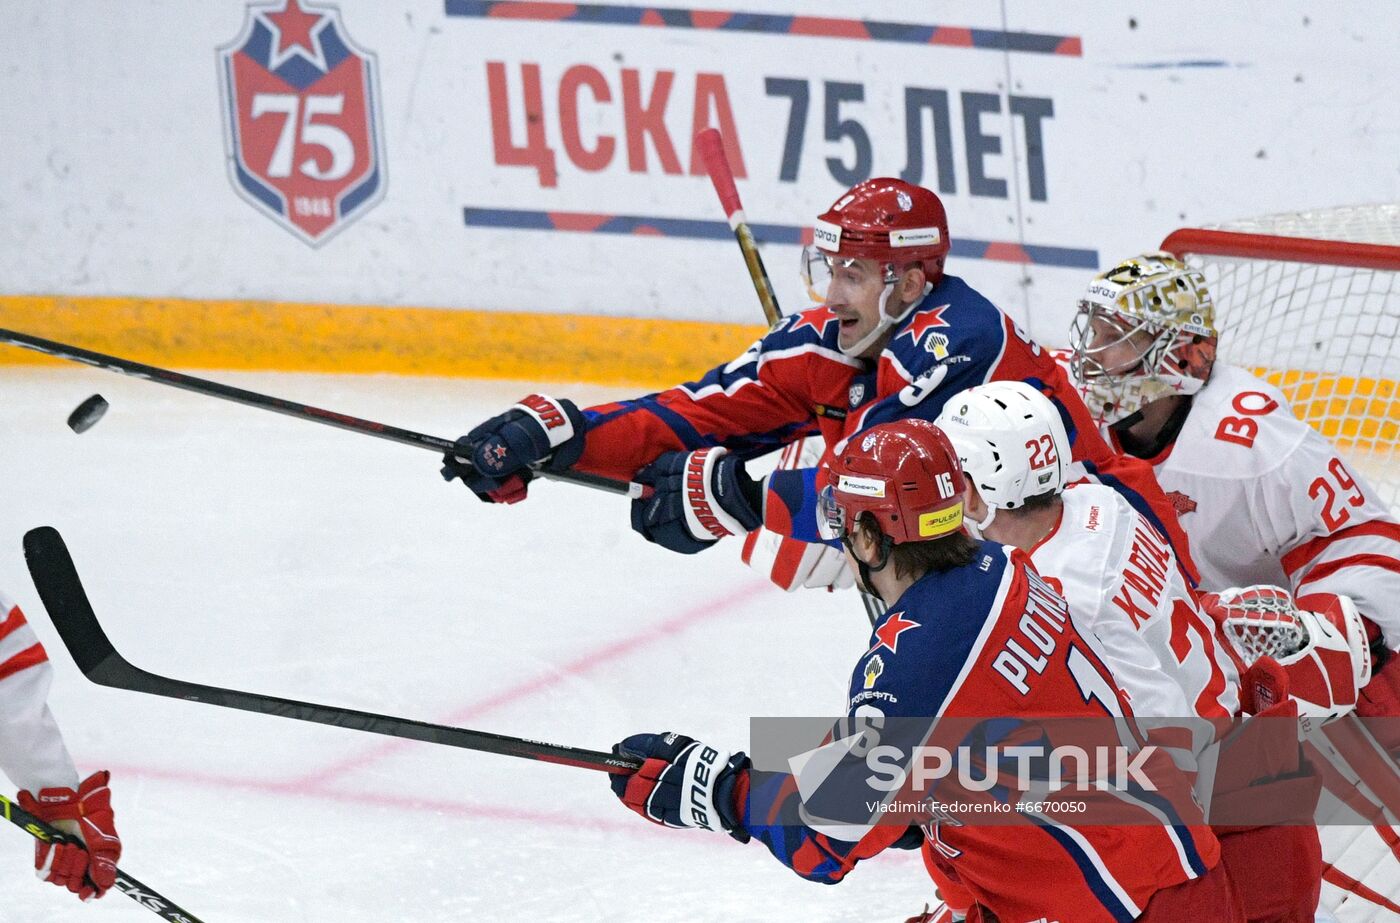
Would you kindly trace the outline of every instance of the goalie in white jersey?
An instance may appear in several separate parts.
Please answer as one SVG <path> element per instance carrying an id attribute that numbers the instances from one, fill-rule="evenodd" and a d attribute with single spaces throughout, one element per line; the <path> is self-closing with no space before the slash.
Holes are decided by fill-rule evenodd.
<path id="1" fill-rule="evenodd" d="M 1400 716 L 1400 620 L 1400 525 L 1327 440 L 1293 415 L 1279 390 L 1244 370 L 1215 363 L 1214 305 L 1203 276 L 1166 253 L 1149 253 L 1128 259 L 1094 279 L 1081 302 L 1071 335 L 1071 371 L 1092 412 L 1100 417 L 1111 443 L 1119 450 L 1151 462 L 1189 538 L 1204 590 L 1251 584 L 1277 584 L 1291 589 L 1300 608 L 1321 611 L 1337 608 L 1337 597 L 1350 597 L 1367 623 L 1373 663 L 1371 680 L 1360 692 L 1355 712 L 1362 716 Z M 1367 912 L 1400 907 L 1400 838 L 1389 830 L 1357 840 L 1354 828 L 1334 828 L 1323 833 L 1329 884 L 1344 890 L 1324 893 L 1324 904 L 1368 902 Z"/>
<path id="2" fill-rule="evenodd" d="M 1030 555 L 1037 571 L 1068 600 L 1072 613 L 1102 642 L 1102 655 L 1139 719 L 1167 719 L 1148 734 L 1157 744 L 1196 753 L 1229 730 L 1241 707 L 1240 662 L 1214 620 L 1205 613 L 1166 540 L 1111 488 L 1091 483 L 1068 483 L 1077 475 L 1064 452 L 1069 443 L 1061 414 L 1049 399 L 1025 382 L 996 382 L 970 389 L 951 399 L 936 422 L 954 445 L 966 476 L 965 522 L 972 533 L 1021 548 Z M 1321 858 L 1316 830 L 1305 825 L 1267 828 L 1216 828 L 1224 860 L 1251 920 L 1310 922 L 1320 894 Z M 1315 785 L 1304 782 L 1299 800 L 1315 798 Z M 1300 652 L 1283 660 L 1289 670 L 1308 655 Z M 1295 714 L 1291 703 L 1280 703 L 1271 713 Z M 1315 615 L 1299 613 L 1311 625 Z"/>

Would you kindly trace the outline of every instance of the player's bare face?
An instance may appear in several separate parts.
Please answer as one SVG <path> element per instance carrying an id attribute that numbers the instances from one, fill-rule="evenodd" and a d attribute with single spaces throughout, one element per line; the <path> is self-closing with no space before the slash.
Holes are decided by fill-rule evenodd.
<path id="1" fill-rule="evenodd" d="M 885 283 L 881 266 L 874 260 L 846 260 L 838 259 L 833 261 L 831 268 L 832 277 L 828 285 L 826 305 L 839 320 L 839 344 L 843 347 L 850 347 L 871 331 L 879 321 L 881 308 L 880 302 Z M 877 344 L 873 351 L 877 353 L 884 344 Z"/>

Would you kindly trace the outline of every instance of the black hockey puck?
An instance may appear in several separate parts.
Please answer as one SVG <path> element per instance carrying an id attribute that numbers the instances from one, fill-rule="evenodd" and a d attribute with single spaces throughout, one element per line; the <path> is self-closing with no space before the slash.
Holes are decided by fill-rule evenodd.
<path id="1" fill-rule="evenodd" d="M 103 417 L 109 406 L 108 402 L 99 394 L 94 394 L 79 404 L 68 417 L 67 424 L 75 433 L 83 433 L 90 429 Z"/>

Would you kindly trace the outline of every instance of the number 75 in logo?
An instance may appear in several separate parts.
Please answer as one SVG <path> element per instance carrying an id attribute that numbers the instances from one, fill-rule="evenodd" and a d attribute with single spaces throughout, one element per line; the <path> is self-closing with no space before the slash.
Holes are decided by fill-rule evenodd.
<path id="1" fill-rule="evenodd" d="M 335 8 L 305 5 L 301 0 L 278 0 L 272 4 L 248 6 L 244 27 L 238 38 L 218 51 L 222 90 L 227 158 L 233 187 L 246 200 L 311 245 L 319 245 L 381 200 L 386 186 L 380 129 L 377 66 L 374 56 L 352 43 Z"/>

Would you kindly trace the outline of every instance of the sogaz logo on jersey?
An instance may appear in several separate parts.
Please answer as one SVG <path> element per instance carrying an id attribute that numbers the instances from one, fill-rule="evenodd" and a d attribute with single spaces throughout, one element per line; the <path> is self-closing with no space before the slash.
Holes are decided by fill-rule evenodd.
<path id="1" fill-rule="evenodd" d="M 321 244 L 379 203 L 386 189 L 376 57 L 352 42 L 335 7 L 312 5 L 304 0 L 277 0 L 270 4 L 250 4 L 240 36 L 218 50 L 225 125 L 226 150 L 232 185 L 245 200 L 313 247 Z"/>

